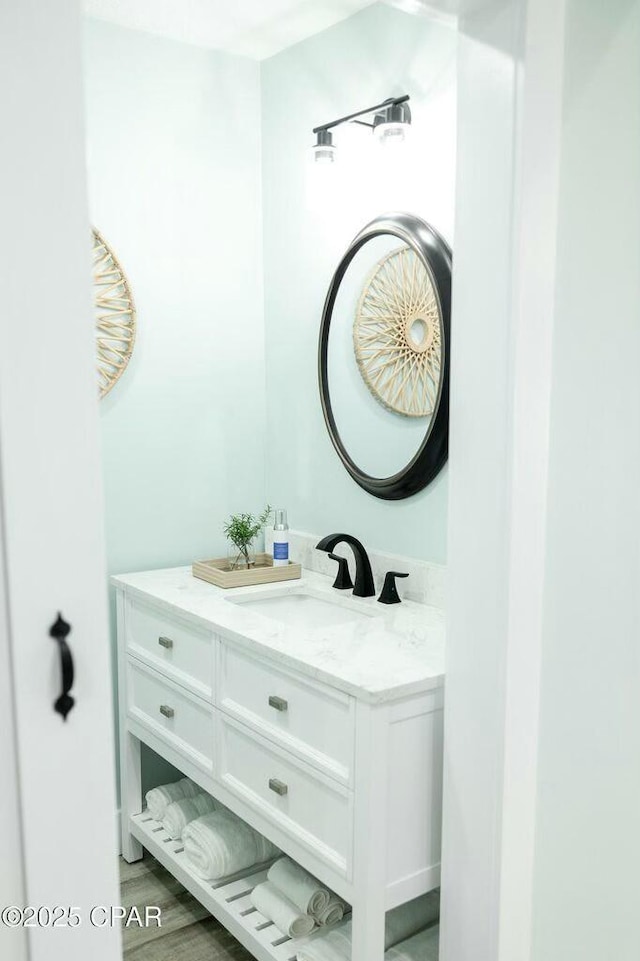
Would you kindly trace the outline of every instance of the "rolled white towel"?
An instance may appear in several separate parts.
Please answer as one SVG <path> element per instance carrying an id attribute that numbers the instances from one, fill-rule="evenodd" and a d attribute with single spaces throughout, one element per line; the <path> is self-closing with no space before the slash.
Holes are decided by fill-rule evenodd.
<path id="1" fill-rule="evenodd" d="M 268 880 L 296 905 L 304 913 L 315 915 L 326 910 L 330 901 L 330 894 L 315 878 L 290 859 L 285 857 L 279 860 L 269 869 Z"/>
<path id="2" fill-rule="evenodd" d="M 195 873 L 204 880 L 215 880 L 238 872 L 255 864 L 264 862 L 278 855 L 278 849 L 231 812 L 225 809 L 215 811 L 191 821 L 184 829 L 182 837 L 186 857 Z"/>
<path id="3" fill-rule="evenodd" d="M 220 804 L 208 794 L 203 792 L 193 797 L 180 799 L 168 805 L 162 823 L 165 829 L 173 839 L 179 839 L 188 823 L 199 817 L 221 808 Z"/>
<path id="4" fill-rule="evenodd" d="M 438 961 L 439 953 L 439 925 L 435 925 L 417 934 L 385 952 L 385 961 Z"/>
<path id="5" fill-rule="evenodd" d="M 309 935 L 315 926 L 314 918 L 303 912 L 295 905 L 270 882 L 266 881 L 256 886 L 251 893 L 250 898 L 252 903 L 257 910 L 267 918 L 272 921 L 279 931 L 291 938 L 298 938 Z"/>
<path id="6" fill-rule="evenodd" d="M 332 892 L 330 892 L 330 901 L 323 910 L 315 911 L 312 916 L 319 925 L 326 926 L 335 924 L 339 922 L 343 919 L 346 908 L 345 902 Z"/>
<path id="7" fill-rule="evenodd" d="M 147 808 L 154 820 L 163 821 L 168 805 L 183 798 L 191 798 L 201 793 L 201 789 L 192 781 L 186 777 L 178 781 L 156 787 L 147 792 L 146 797 Z"/>
<path id="8" fill-rule="evenodd" d="M 439 891 L 432 891 L 387 913 L 385 931 L 385 951 L 407 940 L 435 921 L 439 914 Z M 328 929 L 326 934 L 319 934 L 307 943 L 298 948 L 297 961 L 351 961 L 352 919 L 335 928 Z"/>

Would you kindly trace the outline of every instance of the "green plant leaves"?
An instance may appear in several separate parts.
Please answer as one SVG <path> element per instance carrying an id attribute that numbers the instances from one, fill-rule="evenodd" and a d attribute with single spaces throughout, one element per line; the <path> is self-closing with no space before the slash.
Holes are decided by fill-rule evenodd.
<path id="1" fill-rule="evenodd" d="M 222 529 L 226 536 L 236 547 L 239 551 L 246 553 L 249 546 L 265 526 L 272 512 L 272 508 L 268 504 L 263 512 L 257 517 L 250 513 L 232 514 Z"/>

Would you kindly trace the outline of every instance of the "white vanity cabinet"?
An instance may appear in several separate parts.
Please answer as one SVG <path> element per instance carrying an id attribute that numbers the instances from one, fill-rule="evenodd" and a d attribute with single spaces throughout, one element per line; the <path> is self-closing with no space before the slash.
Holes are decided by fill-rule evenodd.
<path id="1" fill-rule="evenodd" d="M 384 912 L 439 885 L 443 697 L 441 677 L 414 693 L 375 697 L 323 672 L 322 681 L 313 677 L 302 648 L 299 659 L 285 658 L 266 641 L 248 646 L 237 625 L 229 629 L 229 608 L 210 585 L 197 585 L 211 591 L 211 605 L 158 588 L 151 573 L 113 578 L 117 592 L 123 856 L 135 861 L 146 847 L 261 961 L 295 959 L 296 946 L 250 906 L 249 893 L 265 873 L 204 883 L 190 872 L 180 842 L 171 841 L 162 828 L 145 814 L 141 792 L 140 743 L 145 743 L 223 803 L 354 906 L 352 961 L 383 961 Z"/>

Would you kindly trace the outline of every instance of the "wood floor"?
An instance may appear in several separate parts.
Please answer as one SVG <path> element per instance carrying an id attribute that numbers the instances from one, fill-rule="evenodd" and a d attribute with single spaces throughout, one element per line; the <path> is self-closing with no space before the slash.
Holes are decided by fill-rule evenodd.
<path id="1" fill-rule="evenodd" d="M 162 926 L 158 928 L 155 924 L 147 928 L 130 927 L 123 930 L 124 961 L 226 961 L 254 961 L 253 957 L 184 889 L 181 884 L 153 858 L 145 853 L 144 859 L 131 865 L 120 858 L 120 868 L 122 905 L 126 907 L 136 906 L 143 917 L 146 906 L 158 906 L 161 910 Z"/>

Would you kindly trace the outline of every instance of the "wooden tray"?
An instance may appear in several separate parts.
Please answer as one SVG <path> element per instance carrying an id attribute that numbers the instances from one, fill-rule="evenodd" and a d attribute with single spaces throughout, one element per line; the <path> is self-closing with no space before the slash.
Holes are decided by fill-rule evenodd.
<path id="1" fill-rule="evenodd" d="M 256 563 L 251 569 L 230 570 L 228 557 L 193 562 L 192 567 L 193 576 L 204 580 L 219 587 L 226 588 L 231 588 L 272 583 L 301 578 L 301 565 L 290 561 L 288 566 L 273 566 L 273 559 L 268 553 L 256 554 Z"/>

